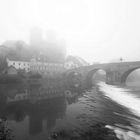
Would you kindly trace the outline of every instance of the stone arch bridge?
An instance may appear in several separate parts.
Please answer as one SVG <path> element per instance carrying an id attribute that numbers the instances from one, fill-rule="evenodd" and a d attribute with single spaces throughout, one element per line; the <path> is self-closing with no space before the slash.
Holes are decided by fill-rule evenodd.
<path id="1" fill-rule="evenodd" d="M 127 62 L 111 63 L 95 64 L 93 65 L 85 66 L 73 69 L 67 71 L 65 74 L 67 77 L 73 75 L 73 76 L 75 75 L 79 76 L 80 80 L 82 83 L 83 84 L 90 85 L 91 83 L 92 77 L 99 69 L 100 71 L 100 69 L 105 71 L 106 73 L 106 82 L 107 84 L 120 85 L 125 84 L 127 78 L 130 73 L 135 70 L 140 68 L 140 61 L 135 61 L 137 62 Z"/>

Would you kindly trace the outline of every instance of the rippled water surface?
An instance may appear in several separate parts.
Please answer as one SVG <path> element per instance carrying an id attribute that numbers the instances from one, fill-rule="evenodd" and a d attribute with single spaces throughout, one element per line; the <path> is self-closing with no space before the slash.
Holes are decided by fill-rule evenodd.
<path id="1" fill-rule="evenodd" d="M 101 123 L 106 124 L 106 127 L 113 130 L 116 134 L 118 138 L 124 137 L 128 139 L 131 137 L 135 138 L 140 139 L 139 135 L 140 131 L 140 118 L 139 120 L 140 114 L 140 91 L 131 88 L 127 88 L 108 85 L 104 83 L 98 83 L 98 85 L 88 90 L 81 90 L 79 95 L 72 97 L 67 98 L 63 96 L 42 100 L 35 102 L 23 101 L 11 102 L 1 107 L 0 116 L 6 116 L 8 120 L 8 126 L 13 130 L 14 138 L 16 140 L 46 140 L 52 132 L 63 130 L 72 131 L 79 133 L 86 131 L 89 127 Z"/>

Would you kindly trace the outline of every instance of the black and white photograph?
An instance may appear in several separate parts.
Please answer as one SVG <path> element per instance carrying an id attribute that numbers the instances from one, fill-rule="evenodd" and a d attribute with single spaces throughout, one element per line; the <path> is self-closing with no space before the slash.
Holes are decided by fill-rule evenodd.
<path id="1" fill-rule="evenodd" d="M 140 0 L 0 0 L 0 140 L 140 140 Z"/>

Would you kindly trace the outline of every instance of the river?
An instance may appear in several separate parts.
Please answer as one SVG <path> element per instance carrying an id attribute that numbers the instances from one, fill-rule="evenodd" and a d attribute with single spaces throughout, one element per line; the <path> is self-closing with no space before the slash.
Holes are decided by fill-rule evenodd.
<path id="1" fill-rule="evenodd" d="M 24 100 L 13 102 L 7 104 L 1 105 L 0 110 L 0 116 L 6 116 L 7 120 L 7 125 L 12 131 L 13 136 L 14 136 L 13 140 L 44 140 L 48 139 L 51 133 L 60 131 L 65 130 L 71 133 L 79 134 L 85 132 L 89 127 L 94 126 L 98 124 L 104 124 L 106 128 L 108 128 L 114 131 L 118 139 L 128 140 L 131 138 L 140 139 L 140 90 L 135 88 L 108 85 L 102 82 L 100 82 L 94 87 L 90 89 L 83 90 L 79 90 L 77 95 L 73 97 L 68 97 L 60 96 L 43 100 L 37 101 L 30 101 Z M 7 91 L 13 94 L 18 93 L 17 86 Z M 1 93 L 5 92 L 7 88 L 1 86 Z M 27 91 L 20 88 L 20 92 Z M 38 92 L 36 87 L 34 91 Z M 62 90 L 58 92 L 63 92 Z"/>

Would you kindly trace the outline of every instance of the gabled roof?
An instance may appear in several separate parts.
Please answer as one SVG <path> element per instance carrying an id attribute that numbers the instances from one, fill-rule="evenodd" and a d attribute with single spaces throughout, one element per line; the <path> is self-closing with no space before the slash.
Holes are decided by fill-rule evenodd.
<path id="1" fill-rule="evenodd" d="M 17 70 L 14 66 L 10 66 L 8 67 L 7 68 L 7 69 L 14 68 L 16 70 Z"/>
<path id="2" fill-rule="evenodd" d="M 79 66 L 84 66 L 89 64 L 86 62 L 86 61 L 79 57 L 75 56 L 68 56 L 66 60 L 66 62 L 67 62 L 71 61 Z"/>
<path id="3" fill-rule="evenodd" d="M 29 59 L 27 58 L 20 58 L 12 56 L 7 56 L 8 59 L 12 61 L 18 61 L 29 62 Z"/>

